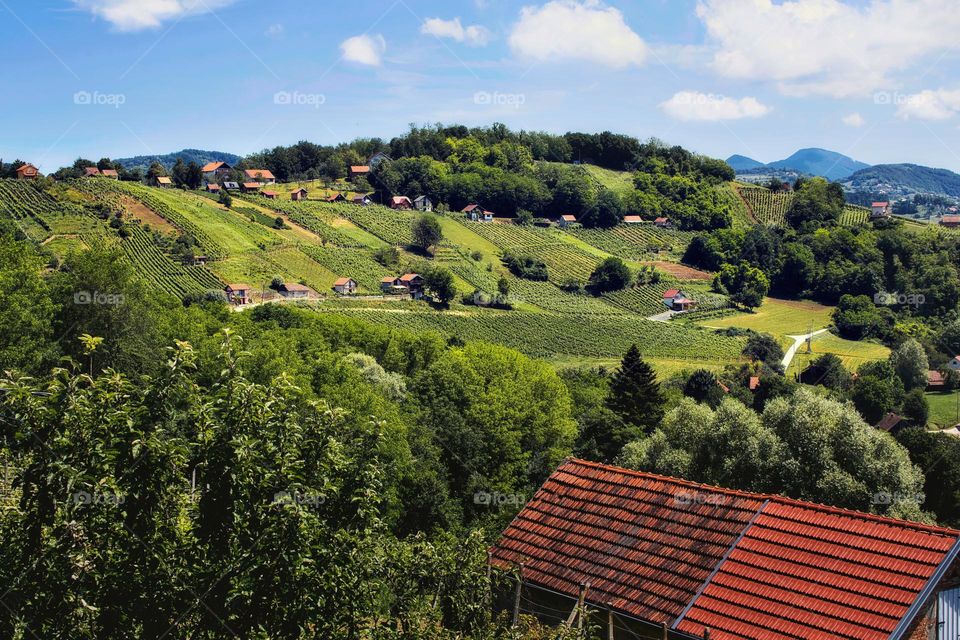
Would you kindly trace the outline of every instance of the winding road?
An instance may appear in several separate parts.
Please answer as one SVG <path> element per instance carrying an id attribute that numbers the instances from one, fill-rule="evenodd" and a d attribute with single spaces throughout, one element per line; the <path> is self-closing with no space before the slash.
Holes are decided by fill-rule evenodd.
<path id="1" fill-rule="evenodd" d="M 782 362 L 782 366 L 784 371 L 788 369 L 798 349 L 805 341 L 829 330 L 825 328 L 806 335 L 796 336 L 785 336 L 794 340 L 794 343 L 786 352 Z"/>

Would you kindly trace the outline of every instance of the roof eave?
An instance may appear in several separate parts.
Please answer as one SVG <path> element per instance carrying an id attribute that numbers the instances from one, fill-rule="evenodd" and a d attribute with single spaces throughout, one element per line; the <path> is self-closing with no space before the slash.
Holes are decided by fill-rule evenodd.
<path id="1" fill-rule="evenodd" d="M 898 625 L 890 635 L 888 640 L 902 640 L 906 635 L 943 578 L 960 554 L 960 537 L 958 537 L 949 551 L 928 581 Z"/>

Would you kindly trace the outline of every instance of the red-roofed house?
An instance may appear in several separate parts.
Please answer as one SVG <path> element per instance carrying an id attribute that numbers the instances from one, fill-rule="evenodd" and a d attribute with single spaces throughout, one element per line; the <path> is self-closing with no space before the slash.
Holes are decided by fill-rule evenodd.
<path id="1" fill-rule="evenodd" d="M 26 180 L 36 179 L 40 176 L 39 171 L 34 165 L 28 163 L 19 167 L 16 171 L 17 179 Z"/>
<path id="2" fill-rule="evenodd" d="M 277 181 L 271 171 L 264 169 L 250 169 L 244 171 L 244 175 L 248 181 L 256 181 L 262 184 L 273 184 Z"/>
<path id="3" fill-rule="evenodd" d="M 84 170 L 84 177 L 95 177 L 101 175 L 100 170 L 96 167 L 85 167 Z"/>
<path id="4" fill-rule="evenodd" d="M 115 179 L 119 179 L 119 174 L 117 170 L 111 169 L 104 169 L 99 173 L 104 177 Z"/>
<path id="5" fill-rule="evenodd" d="M 228 284 L 225 288 L 225 292 L 229 303 L 238 305 L 250 303 L 251 299 L 251 286 L 244 284 Z"/>
<path id="6" fill-rule="evenodd" d="M 370 167 L 366 165 L 359 165 L 357 166 L 350 166 L 349 171 L 349 179 L 353 180 L 354 179 L 361 176 L 367 176 L 370 172 Z"/>
<path id="7" fill-rule="evenodd" d="M 672 224 L 669 218 L 665 217 L 657 217 L 654 221 L 655 226 L 662 228 L 671 228 Z"/>
<path id="8" fill-rule="evenodd" d="M 703 638 L 707 628 L 713 640 L 910 640 L 935 637 L 940 614 L 948 624 L 960 619 L 960 613 L 951 607 L 958 583 L 960 531 L 871 515 L 782 497 L 731 490 L 570 458 L 555 471 L 509 525 L 491 551 L 491 564 L 504 570 L 520 566 L 529 601 L 548 600 L 553 608 L 572 611 L 582 585 L 587 585 L 583 600 L 591 607 L 612 612 L 616 620 L 615 638 L 659 638 L 665 624 L 671 638 Z"/>
<path id="9" fill-rule="evenodd" d="M 928 373 L 928 378 L 927 391 L 942 391 L 946 389 L 946 382 L 943 375 L 940 371 L 930 370 Z"/>
<path id="10" fill-rule="evenodd" d="M 230 165 L 224 162 L 209 162 L 201 168 L 204 178 L 208 182 L 217 182 L 228 177 L 233 168 Z"/>
<path id="11" fill-rule="evenodd" d="M 221 193 L 221 185 L 214 183 L 210 183 L 205 186 L 208 193 Z"/>
<path id="12" fill-rule="evenodd" d="M 889 202 L 873 202 L 871 205 L 871 218 L 882 218 L 889 217 L 892 212 L 891 206 Z"/>
<path id="13" fill-rule="evenodd" d="M 259 193 L 263 196 L 268 199 L 277 199 L 280 193 L 273 191 L 268 190 L 264 190 Z"/>
<path id="14" fill-rule="evenodd" d="M 577 222 L 576 217 L 570 214 L 564 214 L 558 217 L 557 224 L 562 228 L 567 228 L 571 226 Z"/>
<path id="15" fill-rule="evenodd" d="M 326 197 L 323 201 L 330 203 L 342 202 L 346 201 L 345 196 L 341 193 L 337 193 Z"/>
<path id="16" fill-rule="evenodd" d="M 488 211 L 480 205 L 476 204 L 470 204 L 461 211 L 465 214 L 467 219 L 474 221 L 482 221 L 489 222 L 493 221 L 494 213 L 490 211 Z"/>
<path id="17" fill-rule="evenodd" d="M 314 291 L 305 285 L 294 283 L 284 283 L 279 287 L 278 292 L 282 297 L 290 299 L 304 299 L 309 297 L 312 292 Z"/>
<path id="18" fill-rule="evenodd" d="M 241 185 L 241 190 L 245 193 L 258 192 L 262 185 L 258 182 L 246 182 Z"/>
<path id="19" fill-rule="evenodd" d="M 409 197 L 405 196 L 392 196 L 390 203 L 391 208 L 401 210 L 409 210 L 413 208 L 413 204 Z"/>
<path id="20" fill-rule="evenodd" d="M 399 285 L 406 288 L 412 297 L 419 299 L 423 296 L 424 288 L 424 280 L 421 275 L 413 273 L 409 273 L 399 277 L 397 281 Z"/>
<path id="21" fill-rule="evenodd" d="M 307 189 L 303 188 L 299 188 L 291 193 L 291 201 L 297 201 L 306 200 L 309 193 Z"/>
<path id="22" fill-rule="evenodd" d="M 940 221 L 940 225 L 945 227 L 952 228 L 960 227 L 960 216 L 955 216 L 943 216 Z"/>
<path id="23" fill-rule="evenodd" d="M 681 290 L 677 289 L 670 289 L 663 293 L 663 301 L 665 306 L 672 311 L 690 311 L 695 309 L 698 303 L 687 294 Z"/>
<path id="24" fill-rule="evenodd" d="M 338 278 L 333 285 L 333 289 L 336 293 L 349 295 L 355 293 L 357 289 L 357 283 L 351 278 Z"/>

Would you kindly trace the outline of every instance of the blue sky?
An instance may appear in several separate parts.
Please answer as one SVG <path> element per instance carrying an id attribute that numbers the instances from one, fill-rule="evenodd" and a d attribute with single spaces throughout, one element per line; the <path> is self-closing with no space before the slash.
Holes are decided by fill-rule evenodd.
<path id="1" fill-rule="evenodd" d="M 82 155 L 93 159 L 168 152 L 190 147 L 245 153 L 302 139 L 331 144 L 361 136 L 392 137 L 414 123 L 507 124 L 512 127 L 558 132 L 607 130 L 661 139 L 721 158 L 737 152 L 765 161 L 779 160 L 802 147 L 827 147 L 869 163 L 911 162 L 960 170 L 960 85 L 956 47 L 960 18 L 952 0 L 535 0 L 369 0 L 354 3 L 281 0 L 0 0 L 0 47 L 6 91 L 0 99 L 1 159 L 23 158 L 50 172 Z"/>

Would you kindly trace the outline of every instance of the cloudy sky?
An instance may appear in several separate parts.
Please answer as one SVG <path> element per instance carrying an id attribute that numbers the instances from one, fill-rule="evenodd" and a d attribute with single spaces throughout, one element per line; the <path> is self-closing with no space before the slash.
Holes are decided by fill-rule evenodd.
<path id="1" fill-rule="evenodd" d="M 392 137 L 414 123 L 507 124 L 512 127 L 560 132 L 613 130 L 645 138 L 653 136 L 722 158 L 738 152 L 765 162 L 780 159 L 803 147 L 827 147 L 869 163 L 911 162 L 960 170 L 960 79 L 957 48 L 960 19 L 955 0 L 442 0 L 368 0 L 352 3 L 297 0 L 26 0 L 0 0 L 0 50 L 3 54 L 0 159 L 24 158 L 50 171 L 77 158 L 163 153 L 189 147 L 244 153 L 304 139 L 330 144 L 360 136 Z"/>

